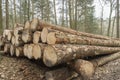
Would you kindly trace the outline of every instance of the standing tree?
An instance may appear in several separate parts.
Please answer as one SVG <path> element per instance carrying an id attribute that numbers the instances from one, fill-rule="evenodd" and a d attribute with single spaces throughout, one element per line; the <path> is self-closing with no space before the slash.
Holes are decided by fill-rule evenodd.
<path id="1" fill-rule="evenodd" d="M 9 9 L 8 11 L 9 4 L 8 0 L 6 0 L 6 29 L 10 28 L 9 27 Z"/>
<path id="2" fill-rule="evenodd" d="M 57 20 L 56 9 L 56 2 L 57 1 L 53 0 L 54 8 L 54 13 L 55 17 L 54 15 L 55 19 L 55 23 L 57 26 Z"/>
<path id="3" fill-rule="evenodd" d="M 1 33 L 3 28 L 2 25 L 2 0 L 0 0 L 0 33 Z"/>
<path id="4" fill-rule="evenodd" d="M 117 29 L 116 27 L 117 31 L 116 29 L 117 32 L 116 37 L 119 38 L 119 33 L 120 35 L 119 31 L 120 27 L 119 29 L 119 0 L 117 0 L 117 4 L 116 2 L 117 6 L 117 16 L 116 20 L 117 18 L 116 25 Z"/>

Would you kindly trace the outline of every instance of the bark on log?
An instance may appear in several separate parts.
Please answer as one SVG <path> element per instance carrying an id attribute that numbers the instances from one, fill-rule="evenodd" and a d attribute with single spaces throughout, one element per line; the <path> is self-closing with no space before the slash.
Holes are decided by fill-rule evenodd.
<path id="1" fill-rule="evenodd" d="M 23 47 L 17 47 L 15 51 L 16 52 L 16 56 L 19 57 L 23 56 L 24 55 L 23 51 Z"/>
<path id="2" fill-rule="evenodd" d="M 14 26 L 14 28 L 19 27 L 24 27 L 24 25 L 23 24 L 15 23 Z"/>
<path id="3" fill-rule="evenodd" d="M 12 45 L 10 47 L 10 55 L 13 56 L 15 55 L 15 47 L 16 46 Z"/>
<path id="4" fill-rule="evenodd" d="M 36 31 L 35 33 L 34 31 L 33 38 L 33 43 L 37 44 L 37 43 L 41 42 L 41 32 L 40 31 Z"/>
<path id="5" fill-rule="evenodd" d="M 74 77 L 77 77 L 78 75 L 76 73 L 65 67 L 63 67 L 63 68 L 50 71 L 46 72 L 45 75 L 45 79 L 48 80 L 70 80 Z"/>
<path id="6" fill-rule="evenodd" d="M 4 49 L 5 54 L 6 53 L 10 53 L 10 48 L 11 44 L 5 44 Z"/>
<path id="7" fill-rule="evenodd" d="M 120 51 L 120 48 L 105 47 L 95 46 L 81 45 L 77 45 L 65 44 L 67 45 L 61 44 L 57 44 L 55 45 L 49 45 L 46 47 L 45 47 L 43 56 L 43 60 L 46 66 L 51 67 L 56 65 L 59 64 L 70 61 L 71 60 L 79 58 L 83 58 L 85 57 L 98 55 L 109 54 L 114 53 Z"/>
<path id="8" fill-rule="evenodd" d="M 25 24 L 24 29 L 30 29 L 30 21 L 26 21 Z"/>
<path id="9" fill-rule="evenodd" d="M 21 34 L 22 34 L 23 27 L 15 27 L 13 30 L 14 37 L 15 36 Z"/>
<path id="10" fill-rule="evenodd" d="M 52 28 L 50 29 L 58 30 L 64 32 L 65 32 L 76 35 L 89 37 L 99 39 L 103 39 L 107 40 L 111 38 L 108 37 L 99 35 L 96 35 L 88 33 L 80 32 L 73 30 L 72 29 L 59 26 L 51 24 L 48 23 L 41 20 L 39 20 L 36 18 L 35 20 L 34 18 L 31 24 L 31 29 L 36 30 L 41 30 L 45 27 Z"/>
<path id="11" fill-rule="evenodd" d="M 30 30 L 26 29 L 27 30 L 23 30 L 22 33 L 22 39 L 24 43 L 28 43 L 32 42 L 33 38 L 32 40 L 32 32 Z"/>
<path id="12" fill-rule="evenodd" d="M 112 40 L 103 40 L 91 38 L 78 36 L 76 35 L 67 34 L 62 32 L 50 32 L 47 37 L 47 43 L 49 44 L 64 43 L 80 44 L 89 45 L 101 46 L 105 46 L 114 47 L 112 46 L 116 47 L 120 47 L 120 41 Z"/>
<path id="13" fill-rule="evenodd" d="M 71 67 L 79 74 L 86 80 L 87 77 L 87 79 L 91 77 L 92 77 L 94 73 L 96 68 L 105 64 L 116 59 L 120 58 L 120 52 L 119 52 L 112 54 L 100 57 L 101 58 L 93 59 L 92 61 L 88 61 L 79 59 L 72 62 L 68 63 L 70 66 Z"/>

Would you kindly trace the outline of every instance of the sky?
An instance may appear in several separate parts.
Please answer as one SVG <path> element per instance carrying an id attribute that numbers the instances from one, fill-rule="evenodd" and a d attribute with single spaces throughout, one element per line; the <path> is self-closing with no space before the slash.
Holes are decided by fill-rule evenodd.
<path id="1" fill-rule="evenodd" d="M 102 11 L 99 0 L 94 0 L 94 4 L 93 4 L 95 7 L 95 16 L 99 18 L 100 18 L 101 14 L 101 9 Z M 109 5 L 105 5 L 104 8 L 104 13 L 103 17 L 104 19 L 109 18 L 110 8 L 110 6 Z M 115 13 L 113 12 L 112 16 L 114 16 Z"/>

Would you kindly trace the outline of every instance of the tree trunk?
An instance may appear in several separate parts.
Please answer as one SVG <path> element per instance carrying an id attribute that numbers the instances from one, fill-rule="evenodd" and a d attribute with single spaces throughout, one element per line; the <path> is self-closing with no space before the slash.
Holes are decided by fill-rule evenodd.
<path id="1" fill-rule="evenodd" d="M 9 4 L 8 0 L 6 0 L 6 29 L 9 29 L 9 11 L 8 6 L 9 8 Z"/>
<path id="2" fill-rule="evenodd" d="M 117 31 L 116 37 L 119 38 L 120 37 L 119 34 L 120 36 L 119 28 L 120 30 L 119 25 L 119 0 L 116 1 L 117 7 L 117 16 L 116 20 L 117 18 L 116 23 L 116 30 L 117 28 L 116 33 Z"/>
<path id="3" fill-rule="evenodd" d="M 41 32 L 40 31 L 36 31 L 35 33 L 34 31 L 33 38 L 33 43 L 36 43 L 34 44 L 41 42 Z"/>
<path id="4" fill-rule="evenodd" d="M 17 22 L 16 13 L 16 0 L 12 1 L 14 2 L 14 18 L 15 22 L 14 20 L 15 24 Z"/>
<path id="5" fill-rule="evenodd" d="M 2 0 L 0 0 L 0 33 L 2 33 L 3 29 L 3 25 L 2 12 Z"/>
<path id="6" fill-rule="evenodd" d="M 73 44 L 77 44 L 90 45 L 101 46 L 105 46 L 114 47 L 112 46 L 116 47 L 120 47 L 120 42 L 117 40 L 103 40 L 91 38 L 78 36 L 69 34 L 67 34 L 60 32 L 50 32 L 47 37 L 47 43 L 50 44 L 64 43 L 68 43 L 71 44 L 69 43 Z"/>
<path id="7" fill-rule="evenodd" d="M 57 26 L 57 18 L 56 15 L 57 17 L 56 12 L 56 2 L 55 1 L 57 0 L 53 0 L 54 7 L 54 11 L 55 19 L 55 23 Z"/>
<path id="8" fill-rule="evenodd" d="M 114 53 L 120 51 L 120 50 L 119 48 L 105 47 L 95 46 L 79 45 L 75 45 L 65 44 L 67 45 L 61 44 L 57 44 L 55 45 L 49 45 L 46 47 L 45 47 L 43 55 L 43 62 L 44 62 L 46 66 L 51 67 L 56 65 L 59 64 L 67 62 L 73 59 L 82 58 L 90 56 L 101 55 L 105 54 L 109 54 Z"/>

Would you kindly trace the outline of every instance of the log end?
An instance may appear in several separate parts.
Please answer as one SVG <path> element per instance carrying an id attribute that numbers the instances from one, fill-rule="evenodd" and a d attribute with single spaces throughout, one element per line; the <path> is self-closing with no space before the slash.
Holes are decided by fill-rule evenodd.
<path id="1" fill-rule="evenodd" d="M 95 72 L 95 68 L 93 64 L 91 62 L 79 59 L 80 60 L 76 60 L 74 66 L 76 70 L 84 79 L 88 79 L 93 76 L 94 72 Z"/>
<path id="2" fill-rule="evenodd" d="M 38 18 L 34 18 L 32 21 L 30 26 L 31 30 L 36 30 L 37 27 L 39 22 Z"/>
<path id="3" fill-rule="evenodd" d="M 47 43 L 50 44 L 55 44 L 56 43 L 56 39 L 55 34 L 56 33 L 52 32 L 48 34 L 47 37 Z"/>
<path id="4" fill-rule="evenodd" d="M 57 56 L 55 50 L 52 46 L 47 46 L 46 48 L 45 46 L 43 57 L 43 61 L 46 66 L 51 67 L 55 65 L 57 61 Z"/>
<path id="5" fill-rule="evenodd" d="M 33 56 L 35 60 L 36 58 L 36 60 L 41 58 L 42 53 L 41 50 L 41 46 L 40 48 L 39 44 L 34 44 L 33 47 Z"/>
<path id="6" fill-rule="evenodd" d="M 48 42 L 47 41 L 48 29 L 47 28 L 43 28 L 43 29 L 41 33 L 41 41 L 44 43 Z"/>

